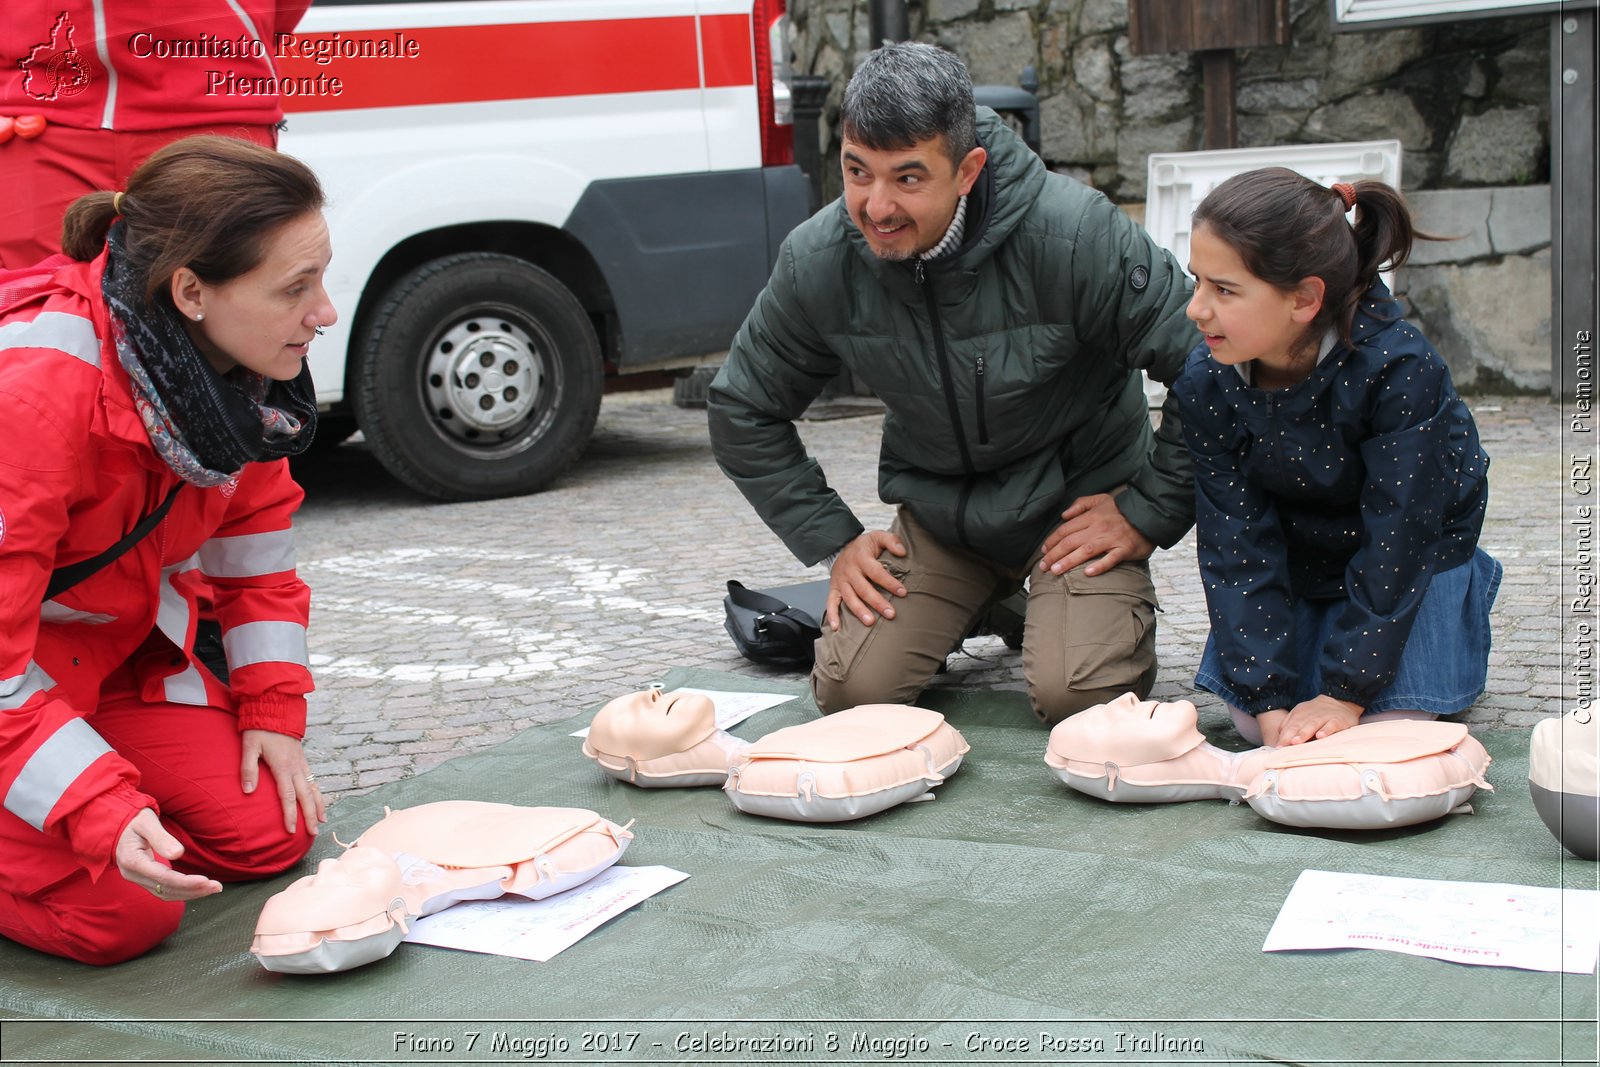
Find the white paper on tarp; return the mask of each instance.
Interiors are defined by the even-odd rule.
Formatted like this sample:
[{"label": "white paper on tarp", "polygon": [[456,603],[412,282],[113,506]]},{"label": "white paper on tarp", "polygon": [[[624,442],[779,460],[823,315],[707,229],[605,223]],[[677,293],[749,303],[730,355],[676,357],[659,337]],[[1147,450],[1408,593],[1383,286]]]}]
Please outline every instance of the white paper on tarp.
[{"label": "white paper on tarp", "polygon": [[626,867],[614,866],[582,885],[537,902],[510,895],[493,900],[460,903],[435,914],[415,920],[405,938],[407,942],[546,962],[604,923],[655,894],[686,879],[688,874],[663,866]]},{"label": "white paper on tarp", "polygon": [[1306,870],[1298,877],[1263,945],[1263,952],[1347,948],[1380,949],[1467,964],[1510,967],[1548,972],[1593,973],[1600,953],[1600,892],[1507,884],[1432,880]]},{"label": "white paper on tarp", "polygon": [[[684,687],[675,691],[705,694],[713,701],[715,712],[715,724],[718,729],[727,730],[755,714],[774,706],[796,699],[793,695],[706,690],[692,687]],[[587,737],[590,729],[586,726],[570,735],[576,737]]]}]

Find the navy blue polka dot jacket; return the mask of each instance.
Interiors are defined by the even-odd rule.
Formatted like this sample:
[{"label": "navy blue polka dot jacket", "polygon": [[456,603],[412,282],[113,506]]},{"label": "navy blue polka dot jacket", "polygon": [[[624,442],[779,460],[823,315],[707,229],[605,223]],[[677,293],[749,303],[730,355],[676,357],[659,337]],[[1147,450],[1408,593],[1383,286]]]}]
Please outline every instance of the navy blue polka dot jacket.
[{"label": "navy blue polka dot jacket", "polygon": [[1287,389],[1267,391],[1248,386],[1236,369],[1214,361],[1203,344],[1192,352],[1174,387],[1181,405],[1184,435],[1194,461],[1198,554],[1214,639],[1229,685],[1252,714],[1292,706],[1297,675],[1290,624],[1295,598],[1346,600],[1319,658],[1324,692],[1365,706],[1391,681],[1431,575],[1469,561],[1478,539],[1487,502],[1487,462],[1471,415],[1453,388],[1447,366],[1417,329],[1400,318],[1400,309],[1382,283],[1374,283],[1360,302],[1352,332],[1353,347],[1338,343],[1307,379]]}]

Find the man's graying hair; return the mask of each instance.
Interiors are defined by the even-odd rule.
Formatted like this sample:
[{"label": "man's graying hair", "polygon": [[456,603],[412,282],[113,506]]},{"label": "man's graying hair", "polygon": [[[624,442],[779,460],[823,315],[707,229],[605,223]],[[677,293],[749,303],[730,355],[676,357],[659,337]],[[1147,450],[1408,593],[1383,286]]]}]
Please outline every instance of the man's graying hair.
[{"label": "man's graying hair", "polygon": [[976,145],[975,108],[971,78],[963,62],[956,55],[926,43],[904,42],[887,44],[869,54],[854,73],[845,90],[841,107],[841,131],[851,140],[876,151],[901,151],[942,133],[953,164],[958,164]]}]

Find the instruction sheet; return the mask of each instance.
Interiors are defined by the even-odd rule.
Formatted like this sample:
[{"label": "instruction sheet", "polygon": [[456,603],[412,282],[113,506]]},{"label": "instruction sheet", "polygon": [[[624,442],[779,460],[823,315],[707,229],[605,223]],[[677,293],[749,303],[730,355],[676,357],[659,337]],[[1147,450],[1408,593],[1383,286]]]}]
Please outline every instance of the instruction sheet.
[{"label": "instruction sheet", "polygon": [[1378,949],[1471,964],[1552,972],[1593,973],[1600,953],[1600,892],[1507,884],[1431,880],[1307,870],[1298,877],[1263,945],[1263,952],[1347,948]]}]

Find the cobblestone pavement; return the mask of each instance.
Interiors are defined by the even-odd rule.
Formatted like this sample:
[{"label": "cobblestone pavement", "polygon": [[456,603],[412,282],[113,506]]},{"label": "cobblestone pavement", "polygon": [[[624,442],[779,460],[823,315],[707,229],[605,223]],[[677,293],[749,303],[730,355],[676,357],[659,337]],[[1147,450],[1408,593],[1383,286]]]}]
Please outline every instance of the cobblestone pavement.
[{"label": "cobblestone pavement", "polygon": [[[622,692],[644,687],[677,666],[709,667],[758,678],[776,673],[740,659],[723,631],[721,599],[729,577],[760,588],[822,576],[802,570],[712,463],[704,411],[676,408],[669,389],[607,396],[591,447],[572,471],[543,493],[518,499],[460,504],[426,502],[391,480],[358,440],[297,469],[309,495],[299,518],[300,572],[313,589],[311,652],[317,683],[306,744],[323,789],[332,796],[408,777],[460,754],[498,744],[530,726],[570,717]],[[1491,500],[1482,544],[1505,564],[1505,577],[1494,612],[1495,644],[1487,693],[1465,718],[1481,726],[1527,727],[1561,709],[1560,537],[1562,469],[1558,408],[1546,399],[1519,397],[1471,400],[1493,467]],[[1190,686],[1208,628],[1191,535],[1152,562],[1160,601],[1158,698],[1194,698],[1213,737],[1224,731],[1220,702]],[[893,510],[877,500],[875,474],[881,422],[868,403],[834,405],[856,415],[804,422],[801,435],[836,487],[868,527],[887,526]],[[1020,656],[992,637],[972,640],[935,684],[1022,689]]]}]

